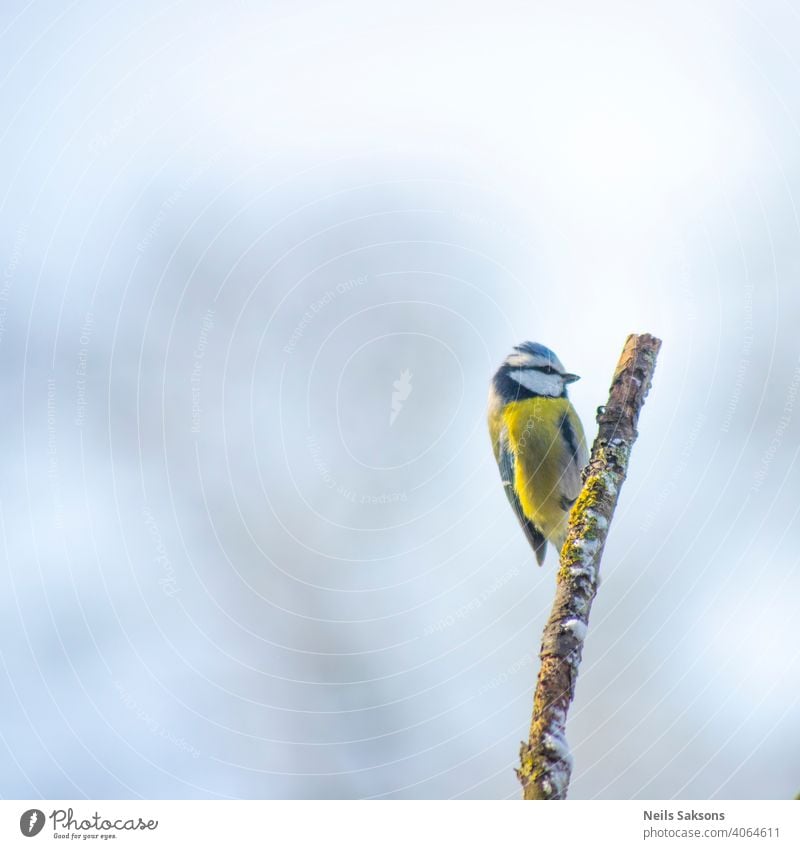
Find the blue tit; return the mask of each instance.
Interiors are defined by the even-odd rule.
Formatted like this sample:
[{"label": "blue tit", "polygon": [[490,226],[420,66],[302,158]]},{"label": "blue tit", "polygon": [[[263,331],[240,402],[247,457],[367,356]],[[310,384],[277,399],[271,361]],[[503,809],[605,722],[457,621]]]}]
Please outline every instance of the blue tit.
[{"label": "blue tit", "polygon": [[583,428],[576,412],[567,397],[567,385],[579,379],[577,375],[567,373],[554,353],[542,344],[524,342],[513,349],[494,375],[489,393],[488,422],[494,452],[507,497],[541,566],[548,541],[560,552],[566,538],[569,512],[581,489],[581,472],[589,460]]}]

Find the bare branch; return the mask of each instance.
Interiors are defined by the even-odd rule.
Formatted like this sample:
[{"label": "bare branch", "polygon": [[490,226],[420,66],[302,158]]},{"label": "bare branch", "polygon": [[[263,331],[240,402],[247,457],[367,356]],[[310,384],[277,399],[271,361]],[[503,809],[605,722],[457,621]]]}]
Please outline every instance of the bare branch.
[{"label": "bare branch", "polygon": [[565,799],[573,765],[565,735],[567,713],[573,697],[591,606],[597,590],[599,567],[608,531],[627,472],[630,452],[637,435],[636,427],[640,411],[649,390],[661,341],[648,334],[632,335],[627,339],[613,378],[607,406],[598,412],[599,431],[593,446],[589,463],[584,472],[584,486],[571,512],[567,539],[562,550],[554,604],[544,631],[540,654],[541,664],[534,700],[529,742],[521,746],[519,776],[525,799]]}]

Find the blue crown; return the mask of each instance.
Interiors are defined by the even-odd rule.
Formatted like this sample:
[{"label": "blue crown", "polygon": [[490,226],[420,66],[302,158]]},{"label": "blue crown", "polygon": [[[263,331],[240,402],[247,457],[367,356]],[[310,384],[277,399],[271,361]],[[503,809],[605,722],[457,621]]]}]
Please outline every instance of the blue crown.
[{"label": "blue crown", "polygon": [[558,359],[554,352],[542,344],[526,341],[514,347],[514,350],[524,353],[528,353],[534,356],[542,357],[554,362],[558,362]]}]

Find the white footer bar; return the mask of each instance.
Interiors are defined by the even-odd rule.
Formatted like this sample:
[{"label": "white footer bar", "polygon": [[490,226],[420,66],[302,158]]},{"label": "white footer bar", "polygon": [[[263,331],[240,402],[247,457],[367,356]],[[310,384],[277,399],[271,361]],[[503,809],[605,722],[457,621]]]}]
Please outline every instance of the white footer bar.
[{"label": "white footer bar", "polygon": [[399,849],[541,846],[629,849],[642,846],[729,847],[800,847],[800,802],[759,801],[572,801],[557,803],[532,803],[493,801],[146,801],[25,800],[0,802],[0,846],[82,845],[126,847],[226,847],[285,847]]}]

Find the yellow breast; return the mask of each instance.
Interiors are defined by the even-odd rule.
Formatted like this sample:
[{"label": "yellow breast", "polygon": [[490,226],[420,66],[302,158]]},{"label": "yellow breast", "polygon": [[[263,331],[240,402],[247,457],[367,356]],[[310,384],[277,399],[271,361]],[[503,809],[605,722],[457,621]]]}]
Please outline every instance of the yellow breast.
[{"label": "yellow breast", "polygon": [[501,411],[502,423],[507,429],[509,443],[515,455],[515,491],[525,514],[541,531],[547,539],[560,545],[565,532],[569,509],[565,507],[565,498],[574,499],[579,493],[579,480],[561,429],[561,421],[566,413],[579,443],[584,444],[583,430],[569,399],[536,397],[507,404]]}]

